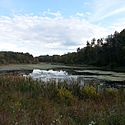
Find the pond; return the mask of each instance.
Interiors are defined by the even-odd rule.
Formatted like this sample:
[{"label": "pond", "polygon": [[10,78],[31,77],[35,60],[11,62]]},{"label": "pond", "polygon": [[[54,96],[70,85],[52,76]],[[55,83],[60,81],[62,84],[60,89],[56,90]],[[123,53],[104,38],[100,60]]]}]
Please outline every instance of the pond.
[{"label": "pond", "polygon": [[108,85],[115,87],[125,87],[125,73],[123,72],[121,72],[105,71],[99,70],[91,69],[87,67],[82,67],[64,66],[59,65],[41,64],[34,64],[30,65],[15,65],[1,66],[0,69],[0,73],[5,73],[20,74],[27,77],[31,77],[34,79],[40,80],[46,82],[51,81],[62,82],[66,82],[70,84],[71,83],[75,83],[75,82],[80,84],[83,85],[91,83],[100,84],[104,84],[110,86]]},{"label": "pond", "polygon": [[27,75],[29,76],[36,80],[36,79],[39,80],[46,82],[53,81],[57,82],[55,83],[62,82],[66,82],[70,84],[71,83],[76,83],[76,82],[82,85],[89,84],[89,83],[104,84],[109,86],[109,85],[113,87],[125,87],[125,73],[121,73],[109,71],[93,70],[76,70],[66,69],[46,70],[35,69],[30,73]]}]

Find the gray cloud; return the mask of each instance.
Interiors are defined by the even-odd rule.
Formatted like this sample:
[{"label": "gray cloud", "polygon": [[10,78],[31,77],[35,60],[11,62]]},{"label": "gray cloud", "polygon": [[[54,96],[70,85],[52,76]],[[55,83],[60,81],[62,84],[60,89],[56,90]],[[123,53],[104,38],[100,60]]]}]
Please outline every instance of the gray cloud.
[{"label": "gray cloud", "polygon": [[108,35],[109,32],[104,28],[97,25],[92,24],[85,20],[74,16],[75,17],[64,18],[58,11],[57,15],[56,13],[52,13],[53,17],[49,16],[51,14],[49,11],[49,15],[45,15],[45,11],[43,15],[39,16],[23,15],[16,15],[9,17],[5,16],[1,16],[0,19],[0,50],[5,50],[18,51],[29,52],[33,54],[33,55],[50,54],[61,54],[72,51],[75,51],[77,47],[82,46],[86,44],[86,40],[91,39],[94,37],[102,37]]}]

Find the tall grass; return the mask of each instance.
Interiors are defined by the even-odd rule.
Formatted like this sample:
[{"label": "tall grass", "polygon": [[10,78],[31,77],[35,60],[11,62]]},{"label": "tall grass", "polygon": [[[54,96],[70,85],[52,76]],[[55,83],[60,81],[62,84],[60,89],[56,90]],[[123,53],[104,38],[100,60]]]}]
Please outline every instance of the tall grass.
[{"label": "tall grass", "polygon": [[116,89],[108,88],[98,93],[96,86],[89,84],[91,85],[81,87],[79,84],[75,83],[74,84],[60,83],[57,84],[54,82],[45,83],[41,81],[35,81],[30,78],[26,78],[21,76],[5,75],[1,75],[0,78],[0,125],[125,125],[125,89]]}]

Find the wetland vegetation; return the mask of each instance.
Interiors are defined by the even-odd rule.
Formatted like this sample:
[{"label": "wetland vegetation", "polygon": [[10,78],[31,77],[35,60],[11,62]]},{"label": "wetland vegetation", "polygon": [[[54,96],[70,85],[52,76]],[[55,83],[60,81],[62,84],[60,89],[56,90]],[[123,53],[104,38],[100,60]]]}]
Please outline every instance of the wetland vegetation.
[{"label": "wetland vegetation", "polygon": [[121,33],[116,32],[112,35],[110,35],[105,39],[92,40],[91,42],[87,41],[86,47],[77,49],[77,52],[74,52],[62,55],[44,56],[34,57],[28,53],[4,52],[0,52],[0,125],[125,125],[125,58],[125,30],[119,32]]},{"label": "wetland vegetation", "polygon": [[68,84],[64,82],[61,82],[57,84],[54,82],[47,82],[47,83],[40,81],[34,81],[33,79],[16,75],[11,75],[8,74],[0,76],[0,125],[125,125],[125,91],[123,88],[119,89],[107,88],[103,89],[103,91],[97,91],[97,87],[95,83],[91,83],[85,86],[81,86],[75,82],[72,84]]}]

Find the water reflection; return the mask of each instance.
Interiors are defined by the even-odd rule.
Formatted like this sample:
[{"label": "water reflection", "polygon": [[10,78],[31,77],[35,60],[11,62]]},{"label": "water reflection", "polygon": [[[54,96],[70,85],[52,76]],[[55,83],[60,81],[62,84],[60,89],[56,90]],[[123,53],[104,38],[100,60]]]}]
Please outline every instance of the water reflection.
[{"label": "water reflection", "polygon": [[82,85],[94,84],[103,85],[118,88],[124,87],[125,89],[125,73],[116,72],[110,71],[92,70],[83,70],[63,69],[45,70],[36,69],[32,70],[23,70],[25,69],[18,70],[6,69],[4,70],[0,70],[0,74],[9,74],[7,73],[14,75],[22,75],[26,77],[29,76],[36,80],[37,79],[46,82],[53,81],[57,83],[60,82],[67,82],[69,84],[74,83],[78,83]]},{"label": "water reflection", "polygon": [[69,75],[68,71],[58,70],[60,71],[55,70],[57,71],[51,70],[44,70],[34,69],[32,73],[29,74],[29,76],[36,80],[37,79],[45,82],[54,81],[57,83],[60,82],[66,82],[70,84],[73,83],[78,83],[82,85],[85,85],[87,83],[88,85],[89,81],[91,83],[95,81],[96,81],[96,83],[100,81],[98,80],[93,78],[89,78],[79,75],[73,75],[72,76],[71,71]]},{"label": "water reflection", "polygon": [[70,76],[68,73],[68,72],[62,70],[58,71],[50,70],[44,70],[34,69],[32,73],[29,74],[29,76],[30,76],[34,79],[39,79],[46,82],[51,81],[57,81],[55,82],[62,81],[60,82],[71,80],[73,77],[74,80],[78,80],[77,79],[76,75],[75,77]]},{"label": "water reflection", "polygon": [[[73,73],[70,72],[72,71],[64,70],[46,70],[34,69],[33,72],[28,75],[29,76],[36,80],[36,79],[46,82],[53,81],[57,83],[60,82],[67,82],[68,84],[75,83],[79,83],[80,85],[93,84],[104,85],[116,88],[123,87],[125,87],[125,76],[124,78],[125,74],[123,73],[119,73],[103,71],[91,71],[93,70],[87,71],[89,70],[81,71],[73,71]],[[77,73],[81,72],[80,73],[80,74]],[[90,71],[91,75],[89,73]]]}]

